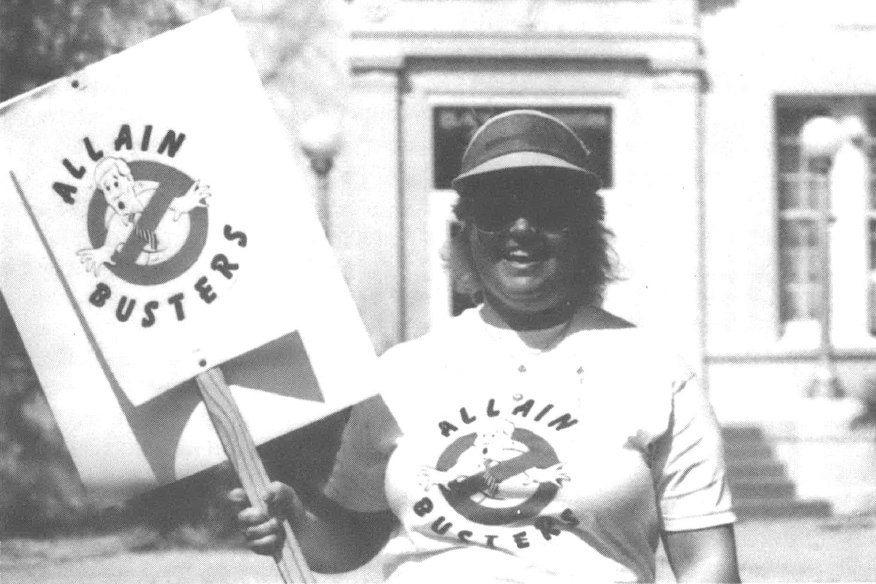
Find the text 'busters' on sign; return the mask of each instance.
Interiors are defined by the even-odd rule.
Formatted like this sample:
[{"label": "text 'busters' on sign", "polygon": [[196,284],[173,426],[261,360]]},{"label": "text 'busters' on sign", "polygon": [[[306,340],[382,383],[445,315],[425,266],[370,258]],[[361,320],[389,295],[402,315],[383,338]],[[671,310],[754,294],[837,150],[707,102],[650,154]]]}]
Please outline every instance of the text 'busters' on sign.
[{"label": "text 'busters' on sign", "polygon": [[258,444],[367,397],[373,391],[363,381],[374,362],[374,353],[315,215],[304,171],[272,111],[231,13],[226,10],[179,28],[0,106],[0,208],[2,212],[0,285],[85,483],[129,493],[180,478],[225,459],[191,379],[211,367],[221,366]]}]

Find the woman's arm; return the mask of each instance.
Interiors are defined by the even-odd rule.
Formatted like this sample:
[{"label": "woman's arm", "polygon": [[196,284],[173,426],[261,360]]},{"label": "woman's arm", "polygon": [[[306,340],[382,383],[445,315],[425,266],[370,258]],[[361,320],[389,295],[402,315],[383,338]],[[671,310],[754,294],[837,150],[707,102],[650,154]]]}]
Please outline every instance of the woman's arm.
[{"label": "woman's arm", "polygon": [[286,484],[273,481],[265,498],[268,508],[268,513],[249,506],[243,489],[235,489],[229,493],[229,498],[238,508],[238,520],[250,548],[257,553],[271,555],[283,545],[284,531],[280,523],[283,517],[288,519],[311,569],[321,573],[334,573],[350,571],[363,565],[375,556],[386,543],[397,521],[390,511],[371,513],[360,513],[348,510],[324,496],[312,510],[305,507],[294,490]]},{"label": "woman's arm", "polygon": [[668,560],[678,582],[711,582],[734,583],[740,582],[733,525],[729,524],[709,528],[685,531],[663,532],[662,537]]}]

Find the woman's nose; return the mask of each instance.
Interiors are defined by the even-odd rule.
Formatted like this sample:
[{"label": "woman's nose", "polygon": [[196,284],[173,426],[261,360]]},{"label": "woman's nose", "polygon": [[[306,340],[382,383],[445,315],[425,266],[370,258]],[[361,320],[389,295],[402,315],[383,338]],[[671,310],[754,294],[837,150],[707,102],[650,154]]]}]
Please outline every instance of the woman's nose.
[{"label": "woman's nose", "polygon": [[526,216],[521,216],[512,222],[509,228],[510,233],[518,235],[533,232],[535,231],[532,221]]}]

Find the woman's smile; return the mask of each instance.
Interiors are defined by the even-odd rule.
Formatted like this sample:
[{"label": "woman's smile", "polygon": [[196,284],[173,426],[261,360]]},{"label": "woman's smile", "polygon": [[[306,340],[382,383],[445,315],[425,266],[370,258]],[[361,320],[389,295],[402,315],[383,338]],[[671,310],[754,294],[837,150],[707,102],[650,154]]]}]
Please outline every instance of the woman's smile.
[{"label": "woman's smile", "polygon": [[546,259],[545,251],[543,246],[540,247],[522,246],[511,243],[507,245],[502,255],[502,259],[510,264],[514,267],[523,268],[527,268]]}]

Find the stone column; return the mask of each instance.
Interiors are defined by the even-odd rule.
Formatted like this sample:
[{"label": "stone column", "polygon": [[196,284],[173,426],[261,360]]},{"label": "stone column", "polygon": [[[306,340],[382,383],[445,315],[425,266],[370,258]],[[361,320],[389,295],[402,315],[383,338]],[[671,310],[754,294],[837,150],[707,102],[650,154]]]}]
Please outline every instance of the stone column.
[{"label": "stone column", "polygon": [[649,92],[635,95],[635,107],[640,113],[638,142],[634,147],[636,164],[628,180],[636,221],[626,227],[635,230],[622,236],[634,238],[636,249],[629,261],[640,288],[641,324],[657,331],[671,342],[692,366],[700,367],[702,358],[701,279],[702,219],[699,157],[701,150],[699,127],[699,79],[695,73],[668,71],[655,77]]},{"label": "stone column", "polygon": [[869,175],[868,162],[863,142],[866,132],[863,122],[857,116],[848,116],[841,119],[839,123],[843,139],[835,156],[829,178],[832,214],[835,219],[830,229],[832,278],[831,283],[832,310],[833,316],[831,325],[834,344],[840,348],[876,346],[868,331],[868,225],[867,214],[869,191]]},{"label": "stone column", "polygon": [[401,340],[402,326],[401,321],[403,297],[401,263],[400,144],[399,79],[403,59],[390,56],[353,59],[351,70],[351,93],[343,126],[344,146],[336,160],[337,166],[332,178],[331,224],[333,237],[332,244],[366,327],[377,351],[381,352]]}]

